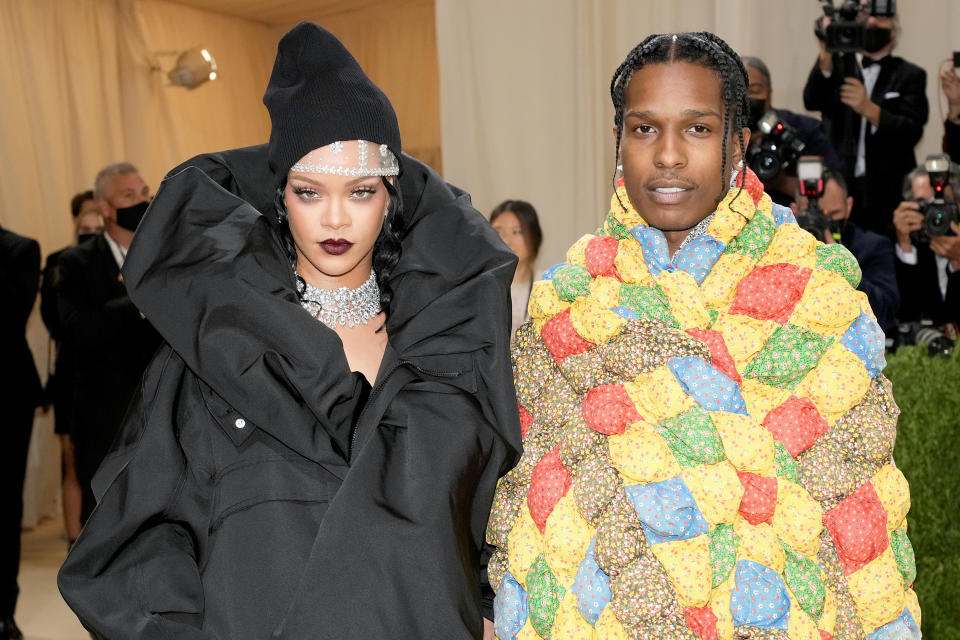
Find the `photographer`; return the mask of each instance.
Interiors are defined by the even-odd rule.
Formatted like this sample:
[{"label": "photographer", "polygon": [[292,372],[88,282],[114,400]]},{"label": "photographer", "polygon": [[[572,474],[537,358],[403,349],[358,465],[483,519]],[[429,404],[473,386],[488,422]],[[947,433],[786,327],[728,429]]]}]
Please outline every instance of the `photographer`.
[{"label": "photographer", "polygon": [[[818,30],[820,52],[804,88],[804,104],[808,110],[819,110],[834,146],[840,154],[843,170],[855,202],[851,218],[861,226],[892,236],[891,214],[900,198],[899,187],[905,175],[916,166],[914,147],[920,139],[929,114],[929,107],[926,95],[926,74],[923,69],[892,54],[899,32],[899,23],[893,15],[878,15],[876,0],[862,3],[858,10],[855,0],[846,0],[833,19],[843,30],[830,30],[831,18],[824,17]],[[844,36],[853,35],[852,42],[862,39],[862,50],[842,54]]]},{"label": "photographer", "polygon": [[[862,276],[858,289],[866,294],[879,325],[886,333],[895,329],[900,301],[895,272],[894,250],[891,242],[887,237],[863,228],[849,219],[856,200],[849,195],[847,185],[841,174],[826,167],[822,173],[822,195],[819,200],[819,208],[813,208],[807,197],[797,193],[797,201],[792,205],[799,224],[816,235],[816,228],[822,229],[822,240],[827,244],[840,243],[849,250],[860,265]],[[809,226],[804,224],[804,216],[823,215],[828,221],[813,221]]]},{"label": "photographer", "polygon": [[[759,146],[764,141],[764,134],[760,129],[759,123],[762,117],[771,110],[775,112],[780,122],[793,131],[796,137],[803,145],[803,154],[821,156],[825,165],[832,169],[841,170],[841,165],[839,156],[824,132],[820,121],[815,118],[772,106],[772,83],[770,71],[762,59],[752,56],[740,56],[749,75],[748,98],[750,109],[748,125],[752,131],[750,140],[753,147]],[[764,181],[767,192],[776,203],[785,206],[789,206],[798,187],[795,166],[790,166],[771,179]]]},{"label": "photographer", "polygon": [[[904,179],[903,200],[895,211],[893,219],[896,231],[897,280],[901,294],[900,323],[913,322],[925,319],[939,324],[960,322],[960,235],[945,235],[930,237],[925,242],[917,233],[923,228],[924,216],[921,212],[921,204],[930,201],[935,192],[926,168],[918,167]],[[951,162],[949,183],[944,190],[945,199],[955,202],[960,189],[960,166]],[[953,234],[960,233],[956,222],[950,225]]]}]

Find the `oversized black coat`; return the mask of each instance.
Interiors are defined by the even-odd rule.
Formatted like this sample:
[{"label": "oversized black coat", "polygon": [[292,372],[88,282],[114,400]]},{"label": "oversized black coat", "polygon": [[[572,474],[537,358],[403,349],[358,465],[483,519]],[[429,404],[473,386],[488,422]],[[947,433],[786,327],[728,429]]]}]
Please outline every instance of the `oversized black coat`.
[{"label": "oversized black coat", "polygon": [[367,395],[361,375],[350,372],[338,336],[299,307],[290,266],[277,235],[264,146],[195,158],[166,177],[134,240],[123,271],[132,298],[168,343],[148,367],[120,440],[94,481],[100,502],[59,574],[60,591],[84,624],[101,638],[479,638],[482,631],[483,538],[496,480],[514,464],[521,446],[509,358],[509,291],[515,260],[462,192],[444,183],[431,169],[406,156],[400,183],[410,224],[400,260],[390,279],[395,294],[386,325],[390,343],[374,387]]}]

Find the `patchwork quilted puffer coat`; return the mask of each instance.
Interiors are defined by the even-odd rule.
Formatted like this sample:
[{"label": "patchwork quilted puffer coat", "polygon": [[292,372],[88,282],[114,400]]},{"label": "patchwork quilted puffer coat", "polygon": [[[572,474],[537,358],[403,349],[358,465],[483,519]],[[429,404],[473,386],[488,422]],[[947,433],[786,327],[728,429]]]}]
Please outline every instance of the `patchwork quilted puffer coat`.
[{"label": "patchwork quilted puffer coat", "polygon": [[919,638],[920,612],[912,586],[915,575],[913,552],[907,536],[908,484],[892,460],[898,411],[883,371],[884,337],[863,294],[854,289],[861,275],[857,263],[842,245],[823,245],[798,227],[790,211],[773,204],[749,169],[723,200],[702,235],[690,239],[671,259],[662,233],[647,226],[630,204],[622,183],[602,229],[579,240],[532,291],[529,322],[518,333],[513,360],[525,450],[521,462],[500,482],[486,539],[497,548],[488,568],[495,591],[496,632],[500,639],[785,638],[797,640]]}]

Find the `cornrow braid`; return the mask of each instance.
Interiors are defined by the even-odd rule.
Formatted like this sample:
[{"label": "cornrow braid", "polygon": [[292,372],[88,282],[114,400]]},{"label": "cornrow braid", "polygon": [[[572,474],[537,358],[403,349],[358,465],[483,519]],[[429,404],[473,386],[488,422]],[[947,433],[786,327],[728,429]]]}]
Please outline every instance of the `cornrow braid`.
[{"label": "cornrow braid", "polygon": [[[703,66],[716,72],[720,81],[724,111],[722,144],[721,199],[726,192],[727,141],[731,132],[736,130],[740,148],[744,149],[743,129],[746,125],[749,109],[747,97],[748,74],[739,56],[724,40],[709,32],[685,32],[674,34],[657,34],[649,36],[633,49],[617,69],[611,81],[611,96],[615,110],[616,141],[615,156],[619,165],[619,151],[623,128],[625,93],[633,73],[649,64],[687,62]],[[616,173],[614,173],[613,185],[616,192]],[[744,184],[742,178],[739,182],[741,192]]]}]

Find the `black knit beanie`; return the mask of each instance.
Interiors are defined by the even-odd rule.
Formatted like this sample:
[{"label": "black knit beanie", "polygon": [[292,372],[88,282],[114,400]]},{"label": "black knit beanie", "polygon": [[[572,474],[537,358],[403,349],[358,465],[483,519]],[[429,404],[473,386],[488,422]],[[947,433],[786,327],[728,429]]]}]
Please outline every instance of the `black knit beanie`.
[{"label": "black knit beanie", "polygon": [[278,186],[284,183],[290,168],[309,152],[336,141],[363,140],[378,144],[385,144],[400,162],[401,155],[401,137],[395,112],[387,97],[368,77],[355,59],[337,38],[317,24],[302,21],[280,39],[274,67],[263,100],[270,115],[272,126],[269,144],[269,164]]}]

